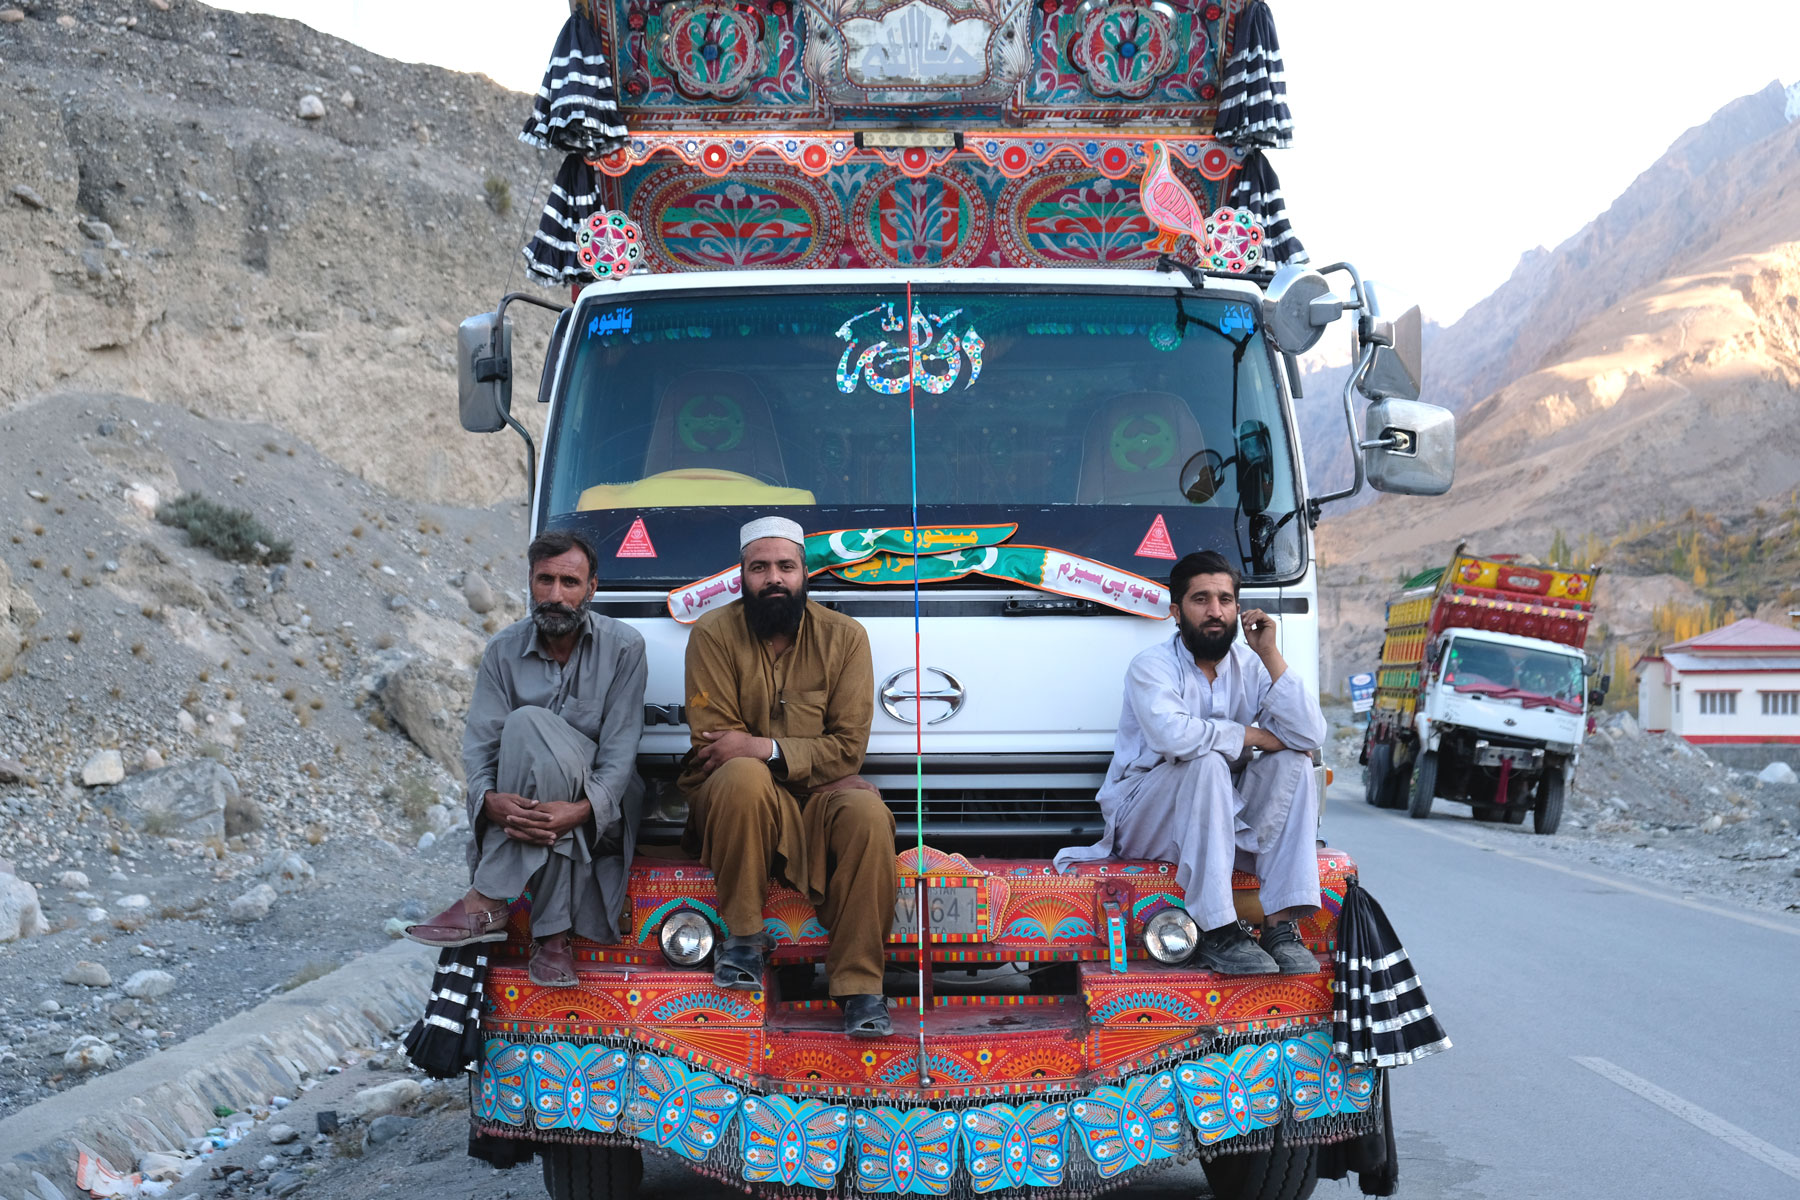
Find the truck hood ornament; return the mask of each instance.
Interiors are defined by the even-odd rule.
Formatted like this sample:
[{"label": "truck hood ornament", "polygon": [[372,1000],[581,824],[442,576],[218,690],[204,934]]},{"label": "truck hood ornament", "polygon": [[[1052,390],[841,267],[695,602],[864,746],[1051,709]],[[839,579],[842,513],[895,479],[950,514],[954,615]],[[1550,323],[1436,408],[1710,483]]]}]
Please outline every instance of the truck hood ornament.
[{"label": "truck hood ornament", "polygon": [[923,670],[944,680],[944,687],[920,692],[916,684],[908,686],[901,682],[915,676],[914,668],[905,668],[889,675],[883,682],[879,694],[884,710],[896,720],[908,724],[916,723],[919,701],[946,703],[947,707],[943,713],[926,721],[926,725],[937,725],[956,715],[966,700],[966,692],[960,681],[953,675],[939,668],[927,667]]}]

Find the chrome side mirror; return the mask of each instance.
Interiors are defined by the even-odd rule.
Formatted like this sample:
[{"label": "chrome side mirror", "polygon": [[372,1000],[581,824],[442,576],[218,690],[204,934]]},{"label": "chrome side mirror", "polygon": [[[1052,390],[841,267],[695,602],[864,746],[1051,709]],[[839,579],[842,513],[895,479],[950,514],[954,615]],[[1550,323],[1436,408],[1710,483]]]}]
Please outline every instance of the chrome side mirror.
[{"label": "chrome side mirror", "polygon": [[1417,400],[1421,394],[1422,372],[1422,312],[1416,304],[1409,304],[1373,281],[1363,285],[1369,308],[1359,320],[1353,334],[1353,358],[1360,358],[1365,339],[1375,347],[1372,363],[1358,384],[1358,391],[1371,400],[1388,399]]},{"label": "chrome side mirror", "polygon": [[1365,411],[1366,440],[1360,445],[1368,482],[1378,491],[1411,495],[1441,495],[1451,488],[1454,476],[1455,444],[1455,416],[1448,409],[1411,399],[1390,398],[1373,401]]},{"label": "chrome side mirror", "polygon": [[1322,272],[1290,263],[1278,269],[1266,290],[1262,303],[1262,323],[1265,331],[1283,353],[1291,355],[1303,354],[1318,341],[1326,327],[1338,318],[1347,307],[1354,307],[1354,303],[1331,294],[1329,285]]},{"label": "chrome side mirror", "polygon": [[474,433],[495,432],[505,427],[510,411],[512,380],[511,327],[500,312],[487,312],[467,318],[459,325],[457,353],[460,421],[465,430]]}]

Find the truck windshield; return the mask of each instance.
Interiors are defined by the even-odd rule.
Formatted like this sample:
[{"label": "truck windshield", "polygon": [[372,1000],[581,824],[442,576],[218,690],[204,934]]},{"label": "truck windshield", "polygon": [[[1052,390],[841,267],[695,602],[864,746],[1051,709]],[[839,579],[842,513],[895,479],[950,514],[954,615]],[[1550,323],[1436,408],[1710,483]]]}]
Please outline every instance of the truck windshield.
[{"label": "truck windshield", "polygon": [[731,564],[740,522],[778,507],[813,532],[910,523],[915,410],[920,525],[1018,524],[1015,544],[1046,546],[1160,577],[1177,554],[1204,547],[1220,550],[1255,582],[1294,578],[1305,563],[1291,440],[1269,353],[1249,302],[1154,292],[952,292],[914,296],[909,353],[907,295],[889,290],[680,293],[581,306],[571,322],[573,344],[547,446],[544,524],[586,531],[602,553],[602,582],[680,584]]},{"label": "truck windshield", "polygon": [[1540,698],[1579,708],[1585,689],[1584,659],[1571,655],[1544,650],[1458,638],[1451,643],[1444,681],[1458,691],[1477,691]]}]

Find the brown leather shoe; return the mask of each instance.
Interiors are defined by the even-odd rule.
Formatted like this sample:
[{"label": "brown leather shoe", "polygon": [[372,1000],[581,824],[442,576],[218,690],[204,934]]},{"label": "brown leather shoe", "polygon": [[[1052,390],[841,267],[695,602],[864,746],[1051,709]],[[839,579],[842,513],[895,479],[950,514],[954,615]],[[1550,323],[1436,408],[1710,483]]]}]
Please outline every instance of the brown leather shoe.
[{"label": "brown leather shoe", "polygon": [[509,910],[506,906],[494,910],[468,909],[465,897],[459,899],[442,912],[418,924],[408,926],[404,932],[406,937],[418,943],[440,948],[456,948],[474,944],[506,941]]},{"label": "brown leather shoe", "polygon": [[578,983],[570,941],[567,934],[558,934],[542,941],[532,942],[528,964],[528,977],[537,985],[551,987],[571,987]]}]

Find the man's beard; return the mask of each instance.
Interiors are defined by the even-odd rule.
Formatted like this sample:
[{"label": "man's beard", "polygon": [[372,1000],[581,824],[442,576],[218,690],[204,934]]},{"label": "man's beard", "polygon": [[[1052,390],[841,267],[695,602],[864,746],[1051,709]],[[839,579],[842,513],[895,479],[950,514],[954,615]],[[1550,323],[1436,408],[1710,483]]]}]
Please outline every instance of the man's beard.
[{"label": "man's beard", "polygon": [[1232,619],[1212,628],[1189,625],[1184,616],[1177,617],[1181,639],[1191,654],[1198,660],[1216,663],[1226,655],[1237,636],[1237,622]]},{"label": "man's beard", "polygon": [[541,636],[550,639],[559,639],[574,633],[581,623],[582,615],[580,611],[555,602],[544,602],[535,606],[532,612],[532,619]]},{"label": "man's beard", "polygon": [[746,622],[751,633],[760,641],[779,636],[793,637],[797,634],[807,601],[807,587],[803,581],[797,593],[790,593],[780,584],[768,584],[757,595],[746,590],[743,595]]}]

